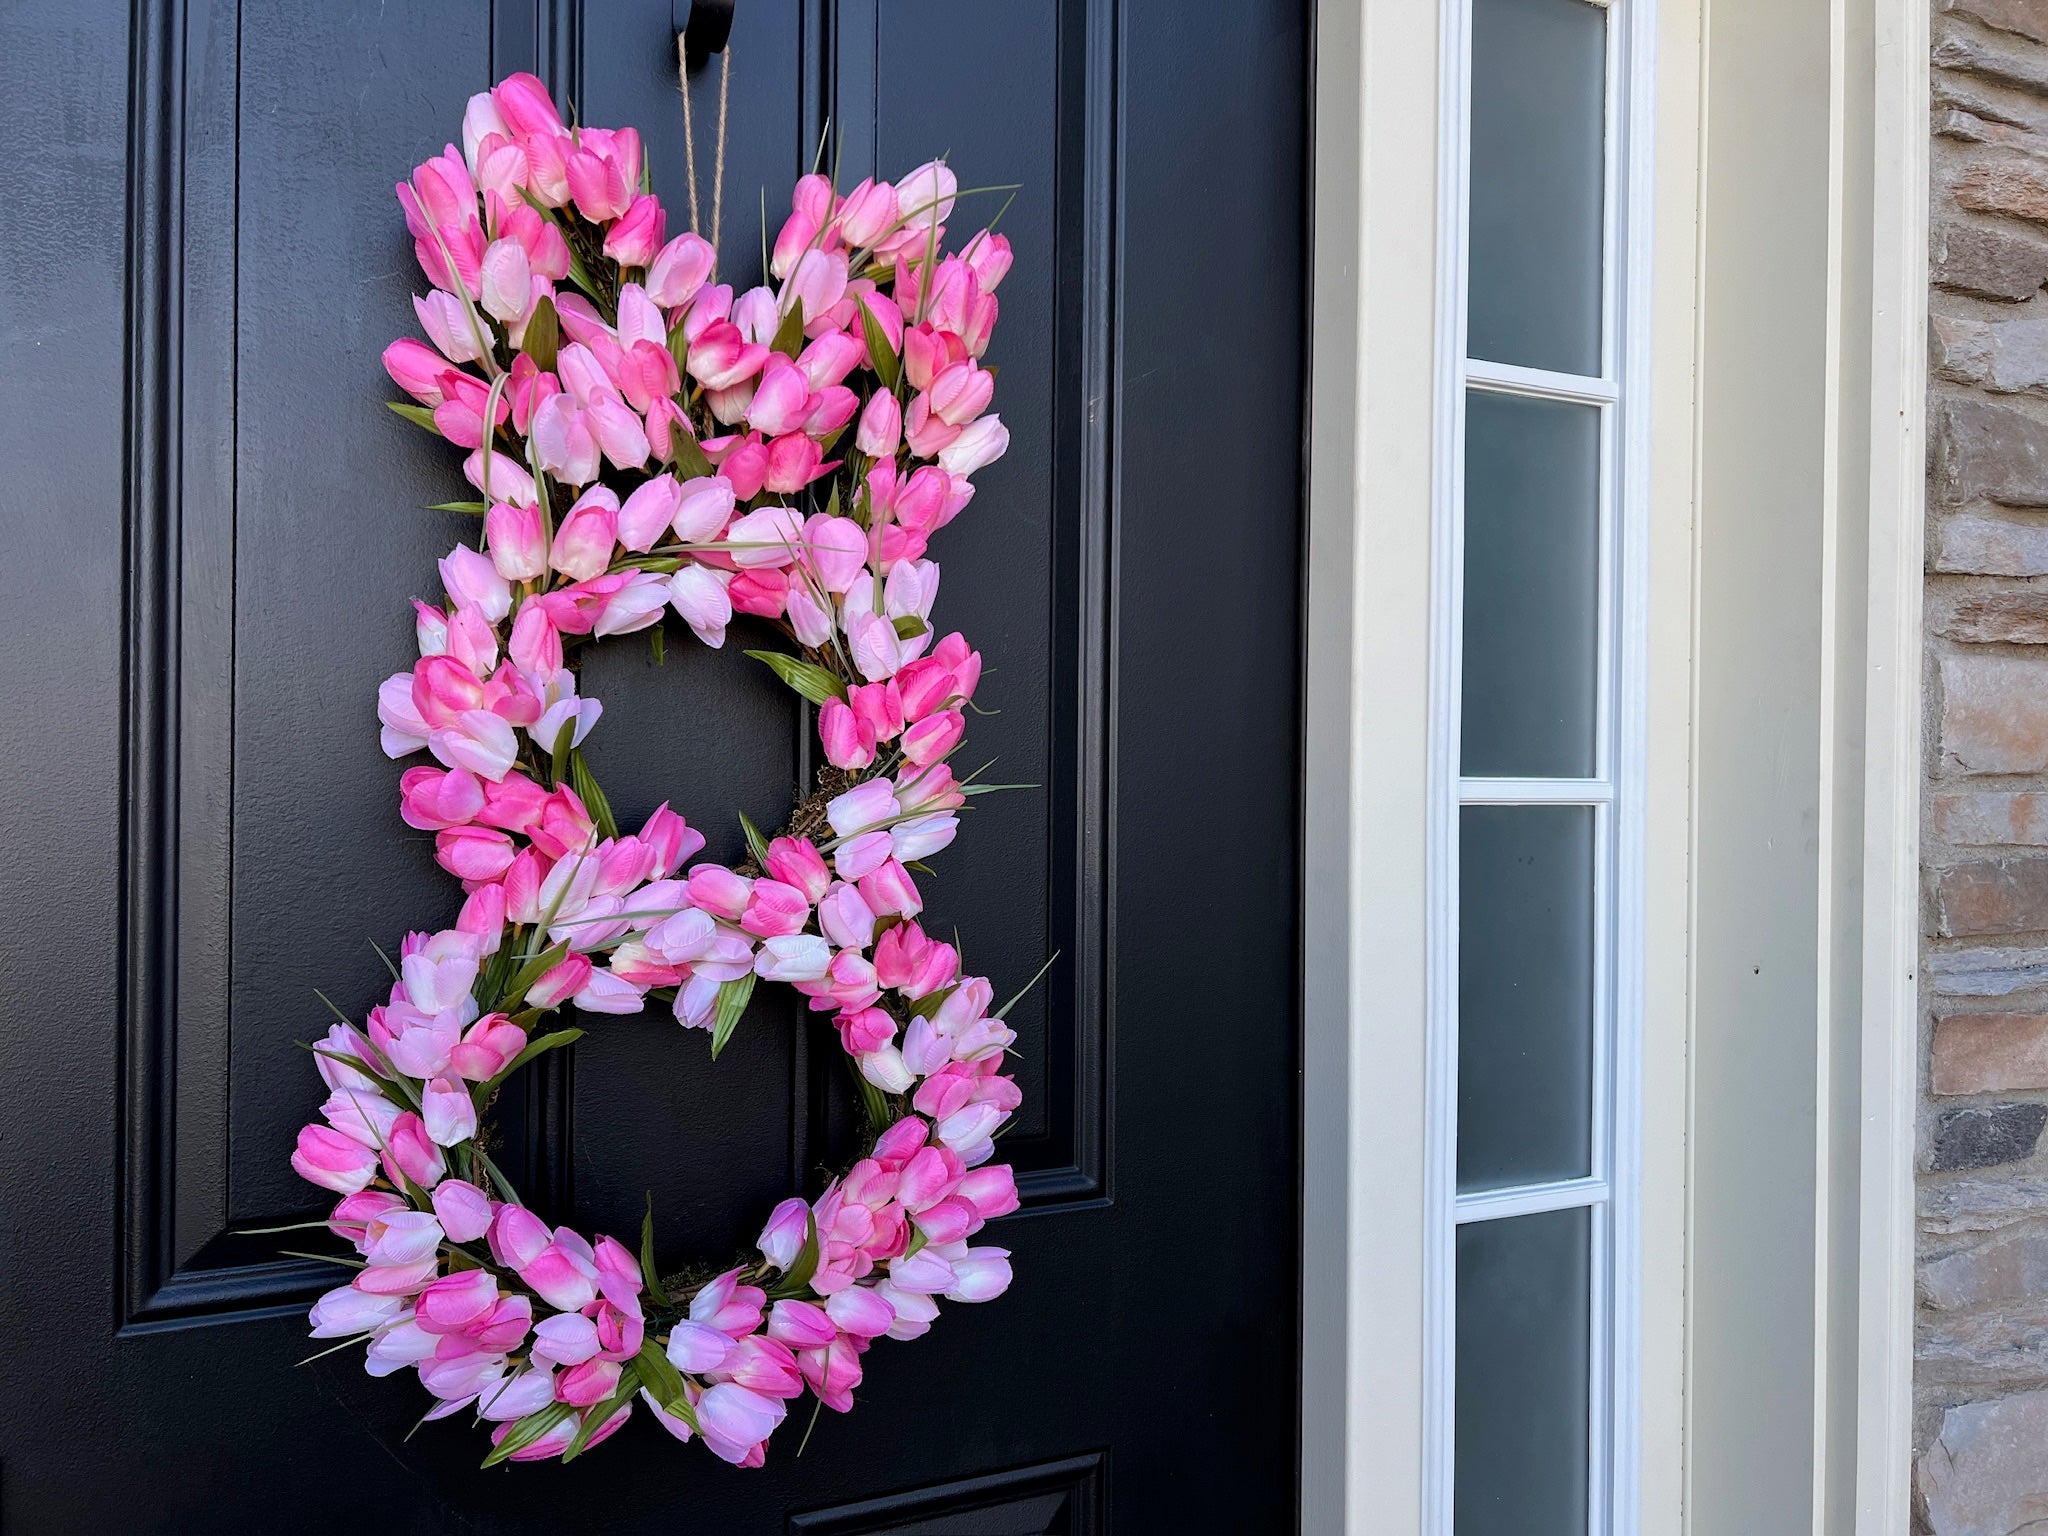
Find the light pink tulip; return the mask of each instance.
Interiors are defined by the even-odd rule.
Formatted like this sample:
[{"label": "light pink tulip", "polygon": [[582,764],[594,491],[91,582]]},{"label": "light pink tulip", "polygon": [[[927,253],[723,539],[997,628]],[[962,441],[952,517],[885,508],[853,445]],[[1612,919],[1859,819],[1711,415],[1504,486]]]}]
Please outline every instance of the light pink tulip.
[{"label": "light pink tulip", "polygon": [[494,1215],[492,1202],[477,1186],[462,1180],[449,1178],[441,1181],[431,1194],[434,1212],[449,1240],[459,1243],[473,1241],[485,1235],[491,1227]]},{"label": "light pink tulip", "polygon": [[466,1084],[457,1079],[444,1076],[428,1081],[422,1094],[423,1122],[428,1139],[440,1147],[454,1147],[474,1137],[477,1127],[476,1111]]},{"label": "light pink tulip", "polygon": [[291,1161],[293,1168],[304,1178],[322,1187],[346,1194],[363,1189],[374,1173],[377,1165],[377,1153],[354,1139],[327,1126],[309,1125],[301,1130]]}]

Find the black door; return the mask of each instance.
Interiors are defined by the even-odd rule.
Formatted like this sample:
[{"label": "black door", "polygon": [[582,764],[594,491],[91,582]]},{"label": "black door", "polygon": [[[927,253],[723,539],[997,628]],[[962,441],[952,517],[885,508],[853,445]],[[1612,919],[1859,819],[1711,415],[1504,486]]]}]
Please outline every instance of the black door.
[{"label": "black door", "polygon": [[[386,984],[371,941],[448,923],[454,897],[425,837],[404,835],[370,709],[377,681],[413,660],[407,596],[429,593],[458,517],[424,508],[466,495],[451,450],[384,410],[383,344],[412,330],[418,276],[391,187],[457,131],[467,95],[513,70],[534,70],[582,122],[639,127],[665,204],[687,207],[668,0],[16,0],[0,9],[1,431],[8,875],[0,884],[0,1512],[8,1531],[1244,1532],[1295,1521],[1297,1334],[1297,853],[1307,27],[1300,0],[745,1],[733,25],[725,246],[745,251],[831,124],[844,182],[946,153],[968,183],[1022,184],[1002,223],[1017,253],[992,354],[1013,446],[943,541],[942,624],[968,626],[988,665],[972,747],[1029,790],[984,799],[928,892],[929,913],[1007,993],[1058,952],[1046,982],[1013,1012],[1024,1110],[1007,1143],[1025,1205],[990,1234],[1015,1254],[1016,1284],[992,1305],[952,1308],[926,1339],[875,1347],[855,1411],[775,1438],[764,1470],[736,1470],[637,1421],[580,1461],[483,1470],[467,1417],[410,1430],[425,1401],[410,1378],[368,1379],[354,1350],[309,1363],[303,1310],[330,1275],[240,1232],[324,1211],[286,1159],[320,1092],[303,1049],[327,1024],[316,987],[359,1012]],[[843,1150],[848,1097],[832,1034],[766,988],[721,1060],[661,1015],[593,1019],[509,1116],[508,1151],[537,1201],[585,1228],[634,1235],[648,1191],[666,1242],[719,1256]],[[672,798],[729,861],[744,856],[731,808],[778,823],[808,726],[763,668],[680,637],[658,669],[644,644],[601,648],[587,677],[609,710],[591,755],[624,821]],[[695,84],[701,155],[716,108],[716,63]]]}]

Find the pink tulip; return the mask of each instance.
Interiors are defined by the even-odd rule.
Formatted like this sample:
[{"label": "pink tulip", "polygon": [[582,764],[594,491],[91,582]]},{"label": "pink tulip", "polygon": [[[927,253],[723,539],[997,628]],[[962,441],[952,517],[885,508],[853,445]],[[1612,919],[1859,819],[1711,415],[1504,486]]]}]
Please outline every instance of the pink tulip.
[{"label": "pink tulip", "polygon": [[511,595],[509,585],[486,555],[465,545],[459,545],[439,563],[440,574],[450,598],[457,604],[474,604],[488,621],[494,624],[503,620],[510,613]]},{"label": "pink tulip", "polygon": [[793,982],[818,980],[825,975],[831,963],[832,951],[824,939],[814,935],[798,934],[765,938],[759,950],[754,967],[756,974],[767,980]]},{"label": "pink tulip", "polygon": [[767,1336],[795,1350],[822,1347],[829,1344],[839,1331],[824,1308],[812,1303],[793,1299],[785,1299],[775,1303],[771,1311],[767,1328]]},{"label": "pink tulip", "polygon": [[741,927],[748,933],[761,937],[785,936],[799,933],[810,917],[810,904],[803,891],[770,878],[753,881],[745,908],[739,918]]},{"label": "pink tulip", "polygon": [[294,1169],[304,1178],[322,1187],[346,1194],[363,1189],[374,1173],[378,1160],[376,1152],[328,1126],[310,1125],[301,1130],[290,1161]]},{"label": "pink tulip", "polygon": [[914,921],[891,928],[876,945],[874,960],[880,986],[899,991],[913,1000],[923,997],[952,982],[958,974],[958,955],[951,945],[930,940]]},{"label": "pink tulip", "polygon": [[818,723],[819,733],[826,757],[836,767],[851,770],[865,768],[875,760],[877,740],[872,724],[859,716],[842,699],[830,698],[820,708]]},{"label": "pink tulip", "polygon": [[842,385],[845,378],[860,362],[863,356],[862,344],[847,332],[834,330],[811,340],[795,360],[811,390],[822,392]]},{"label": "pink tulip", "polygon": [[829,885],[830,876],[822,857],[809,839],[782,835],[770,842],[766,867],[769,876],[801,891],[808,902],[815,903]]},{"label": "pink tulip", "polygon": [[573,953],[543,974],[527,991],[525,999],[529,1006],[545,1009],[553,1009],[588,985],[592,967],[588,955]]},{"label": "pink tulip", "polygon": [[500,1012],[483,1016],[470,1025],[449,1054],[449,1066],[468,1081],[482,1082],[502,1071],[526,1044],[526,1033]]},{"label": "pink tulip", "polygon": [[456,826],[443,829],[436,835],[436,859],[441,866],[464,881],[493,881],[503,874],[511,862],[515,851],[511,839],[501,832],[479,826]]},{"label": "pink tulip", "polygon": [[538,578],[546,569],[545,548],[538,508],[501,503],[490,509],[485,518],[485,537],[493,564],[499,575],[508,581],[526,581]]},{"label": "pink tulip", "polygon": [[998,416],[991,414],[982,417],[962,429],[958,437],[938,453],[939,465],[952,474],[970,475],[1001,457],[1008,450],[1009,436]]},{"label": "pink tulip", "polygon": [[952,1257],[951,1264],[956,1278],[954,1286],[945,1292],[948,1300],[971,1303],[987,1301],[999,1296],[1009,1287],[1012,1277],[1009,1250],[990,1247],[966,1248],[963,1254]]},{"label": "pink tulip", "polygon": [[420,1294],[415,1305],[415,1315],[420,1327],[429,1333],[444,1335],[460,1333],[490,1314],[498,1300],[497,1287],[487,1270],[471,1269],[449,1274],[428,1285]]},{"label": "pink tulip", "polygon": [[704,836],[690,827],[682,816],[672,811],[665,802],[650,815],[638,836],[653,853],[652,872],[657,879],[666,879],[674,874],[681,863],[704,847]]},{"label": "pink tulip", "polygon": [[709,277],[715,263],[715,253],[707,242],[693,233],[678,236],[662,247],[649,266],[646,289],[651,299],[666,309],[674,309],[689,303]]},{"label": "pink tulip", "polygon": [[913,917],[922,910],[921,895],[907,870],[899,860],[891,857],[860,881],[859,890],[863,901],[877,918],[888,916]]},{"label": "pink tulip", "polygon": [[851,1056],[864,1057],[880,1051],[891,1043],[897,1031],[896,1021],[885,1011],[875,1007],[864,1007],[857,1010],[839,1014],[834,1021],[839,1029],[844,1047]]},{"label": "pink tulip", "polygon": [[472,774],[463,769],[441,770],[422,767],[408,770],[401,778],[401,820],[418,830],[439,830],[468,824],[484,807],[484,795],[480,781]]},{"label": "pink tulip", "polygon": [[982,293],[993,293],[1012,265],[1012,249],[1007,237],[984,230],[971,239],[962,253],[962,258],[975,277]]},{"label": "pink tulip", "polygon": [[406,1180],[423,1189],[431,1189],[446,1174],[446,1163],[441,1147],[430,1138],[419,1115],[406,1111],[397,1118],[384,1151],[382,1160],[385,1173],[393,1183],[402,1186]]},{"label": "pink tulip", "polygon": [[825,1406],[842,1413],[851,1410],[852,1391],[862,1380],[862,1371],[858,1354],[850,1339],[840,1334],[827,1347],[805,1350],[798,1356],[800,1369],[813,1392]]},{"label": "pink tulip", "polygon": [[991,1165],[969,1171],[963,1175],[957,1190],[958,1195],[971,1203],[980,1217],[985,1220],[1009,1214],[1019,1208],[1020,1203],[1013,1170],[1007,1165]]},{"label": "pink tulip", "polygon": [[506,1203],[498,1208],[489,1235],[489,1245],[494,1258],[500,1264],[518,1271],[538,1257],[552,1239],[552,1232],[533,1212],[521,1206]]},{"label": "pink tulip", "polygon": [[561,130],[562,121],[543,83],[531,73],[512,74],[490,90],[490,98],[498,114],[513,134],[523,137],[532,134]]},{"label": "pink tulip", "polygon": [[466,1085],[458,1079],[442,1076],[426,1083],[422,1096],[424,1128],[429,1139],[440,1147],[454,1147],[474,1137],[477,1127],[477,1114]]},{"label": "pink tulip", "polygon": [[687,352],[686,371],[707,389],[730,389],[758,375],[770,354],[766,345],[746,341],[738,327],[730,321],[717,321],[708,326],[691,343]]},{"label": "pink tulip", "polygon": [[634,553],[645,553],[669,531],[681,503],[683,489],[673,476],[660,473],[633,491],[619,508],[616,521],[618,542]]},{"label": "pink tulip", "polygon": [[818,904],[817,915],[820,930],[836,946],[842,949],[863,950],[872,942],[875,914],[855,886],[835,881]]},{"label": "pink tulip", "polygon": [[579,1313],[569,1312],[552,1315],[535,1326],[533,1353],[535,1358],[566,1366],[576,1366],[595,1357],[599,1347],[596,1325]]},{"label": "pink tulip", "polygon": [[552,1240],[533,1260],[518,1269],[521,1280],[551,1306],[563,1311],[579,1310],[596,1297],[597,1270],[590,1244],[566,1227],[557,1227]]},{"label": "pink tulip", "polygon": [[665,215],[658,198],[642,193],[633,199],[623,215],[606,234],[603,246],[604,254],[625,267],[648,267],[662,248],[665,237]]},{"label": "pink tulip", "polygon": [[901,409],[893,394],[879,389],[863,408],[855,437],[855,446],[860,452],[875,458],[886,459],[894,455],[900,443],[903,425]]},{"label": "pink tulip", "polygon": [[580,1407],[590,1406],[609,1398],[616,1391],[622,1368],[617,1362],[595,1359],[567,1368],[556,1380],[556,1395],[558,1400]]},{"label": "pink tulip", "polygon": [[885,1333],[894,1320],[893,1308],[870,1288],[855,1286],[836,1293],[826,1301],[825,1310],[835,1325],[849,1334],[864,1338],[872,1338]]},{"label": "pink tulip", "polygon": [[464,1180],[445,1178],[435,1187],[431,1196],[435,1214],[449,1240],[459,1243],[474,1241],[488,1233],[493,1221],[493,1204],[479,1187]]},{"label": "pink tulip", "polygon": [[794,1398],[803,1391],[804,1383],[796,1360],[788,1346],[775,1339],[756,1334],[736,1341],[719,1370],[719,1377],[767,1397],[782,1399]]},{"label": "pink tulip", "polygon": [[903,737],[902,748],[904,756],[911,764],[925,765],[942,760],[956,747],[964,735],[965,719],[959,710],[946,710],[927,716],[908,728]]},{"label": "pink tulip", "polygon": [[746,411],[749,426],[770,436],[800,430],[810,407],[811,393],[804,375],[793,363],[778,354],[771,354],[766,362]]},{"label": "pink tulip", "polygon": [[605,573],[616,539],[619,504],[616,495],[602,486],[592,486],[572,505],[555,531],[550,558],[553,568],[573,581],[585,581]]},{"label": "pink tulip", "polygon": [[396,1320],[403,1310],[403,1302],[399,1297],[367,1294],[351,1286],[344,1285],[322,1295],[310,1310],[311,1336],[315,1338],[345,1338],[369,1332]]},{"label": "pink tulip", "polygon": [[841,200],[837,216],[841,235],[849,246],[857,249],[872,246],[890,230],[899,217],[898,201],[895,190],[889,183],[864,180]]},{"label": "pink tulip", "polygon": [[351,1087],[335,1090],[322,1105],[321,1114],[334,1128],[366,1148],[381,1149],[388,1138],[399,1109],[375,1089],[365,1090]]},{"label": "pink tulip", "polygon": [[448,361],[433,349],[412,338],[403,338],[392,343],[383,353],[383,363],[392,380],[420,403],[431,409],[440,405],[445,398],[441,385],[441,377],[448,369]]},{"label": "pink tulip", "polygon": [[779,1270],[788,1270],[795,1262],[807,1236],[810,1208],[804,1200],[792,1198],[783,1201],[776,1206],[757,1241],[757,1246],[767,1260]]},{"label": "pink tulip", "polygon": [[465,768],[482,777],[494,781],[503,777],[516,759],[518,749],[511,725],[484,708],[463,711],[448,726],[431,731],[428,743],[435,756],[449,766]]},{"label": "pink tulip", "polygon": [[697,1415],[706,1445],[728,1462],[738,1463],[771,1435],[784,1416],[784,1403],[728,1381],[711,1387],[697,1406]]},{"label": "pink tulip", "polygon": [[934,378],[928,391],[931,412],[941,420],[952,426],[963,427],[983,413],[993,396],[994,376],[969,359],[949,365]]}]

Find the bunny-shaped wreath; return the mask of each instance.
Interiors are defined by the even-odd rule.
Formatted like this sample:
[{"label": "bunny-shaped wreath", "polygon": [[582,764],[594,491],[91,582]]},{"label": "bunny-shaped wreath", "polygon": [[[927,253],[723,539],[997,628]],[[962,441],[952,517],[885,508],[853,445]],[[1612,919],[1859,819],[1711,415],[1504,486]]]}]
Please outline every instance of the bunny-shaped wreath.
[{"label": "bunny-shaped wreath", "polygon": [[[639,1399],[668,1431],[739,1465],[759,1465],[789,1402],[804,1393],[846,1412],[872,1340],[921,1336],[945,1299],[982,1302],[1008,1287],[1008,1253],[969,1240],[1019,1199],[992,1141],[1020,1098],[1002,1063],[1012,1037],[983,980],[918,925],[917,861],[949,845],[968,794],[949,769],[982,661],[957,632],[934,643],[929,618],[939,578],[926,541],[969,503],[969,476],[1007,447],[982,366],[1010,249],[985,229],[955,255],[941,251],[958,184],[942,162],[841,194],[820,174],[802,178],[769,263],[775,282],[735,297],[695,233],[668,239],[634,130],[567,129],[538,79],[518,74],[469,101],[462,138],[396,189],[432,291],[415,306],[431,342],[395,341],[383,361],[415,403],[392,407],[463,449],[484,537],[440,561],[446,607],[416,603],[420,660],[379,689],[384,751],[439,760],[403,773],[400,812],[468,893],[453,928],[405,938],[388,1002],[335,1024],[313,1050],[330,1095],[291,1159],[302,1176],[343,1196],[325,1226],[354,1244],[356,1275],[312,1307],[313,1336],[365,1343],[372,1375],[414,1366],[439,1418],[466,1408],[493,1426],[491,1462],[574,1456],[617,1430]],[[487,1152],[486,1115],[507,1076],[582,1032],[538,1030],[566,1002],[587,1014],[636,1014],[655,998],[722,1048],[758,980],[789,983],[834,1021],[861,1086],[868,1151],[816,1200],[779,1204],[758,1239],[761,1260],[685,1287],[657,1271],[650,1217],[637,1248],[547,1224],[522,1204]],[[747,825],[748,863],[686,865],[705,840],[664,804],[635,832],[621,832],[580,751],[602,708],[578,692],[575,658],[589,640],[658,626],[668,608],[715,648],[735,610],[772,620],[796,649],[752,652],[815,706],[827,768],[774,839]]]}]

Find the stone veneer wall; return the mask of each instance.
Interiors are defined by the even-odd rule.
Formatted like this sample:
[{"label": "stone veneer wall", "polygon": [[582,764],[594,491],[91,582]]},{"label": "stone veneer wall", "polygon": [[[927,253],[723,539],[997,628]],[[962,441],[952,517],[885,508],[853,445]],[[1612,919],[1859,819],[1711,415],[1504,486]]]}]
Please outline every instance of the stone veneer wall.
[{"label": "stone veneer wall", "polygon": [[1999,1536],[2048,1530],[2048,1016],[2048,293],[2048,0],[1933,0],[1928,572],[1926,576],[1923,1027],[1916,1337],[1915,1530],[1935,1536]]}]

